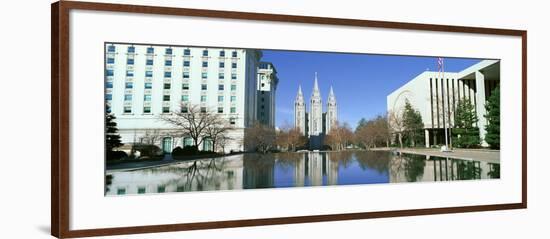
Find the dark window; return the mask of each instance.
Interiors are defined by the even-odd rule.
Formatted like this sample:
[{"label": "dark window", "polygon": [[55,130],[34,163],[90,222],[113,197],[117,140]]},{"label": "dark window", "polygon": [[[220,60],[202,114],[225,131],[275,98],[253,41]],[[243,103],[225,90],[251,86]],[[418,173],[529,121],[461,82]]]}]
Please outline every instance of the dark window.
[{"label": "dark window", "polygon": [[105,85],[106,88],[112,88],[113,87],[113,83],[111,82],[106,82]]},{"label": "dark window", "polygon": [[189,72],[183,72],[183,77],[184,79],[188,79],[190,76]]},{"label": "dark window", "polygon": [[114,75],[114,71],[112,69],[108,69],[107,71],[106,69],[106,75],[109,76],[113,76]]},{"label": "dark window", "polygon": [[165,60],[165,66],[172,66],[172,61],[170,60]]},{"label": "dark window", "polygon": [[189,56],[190,54],[190,49],[185,49],[184,51],[184,55]]},{"label": "dark window", "polygon": [[132,111],[131,107],[127,106],[125,107],[124,108],[124,113],[131,113]]},{"label": "dark window", "polygon": [[128,53],[135,53],[135,47],[134,46],[130,46],[129,48],[128,46]]},{"label": "dark window", "polygon": [[219,66],[220,68],[224,68],[225,66],[224,62],[219,62]]},{"label": "dark window", "polygon": [[203,50],[203,54],[201,55],[205,56],[208,56],[208,50]]},{"label": "dark window", "polygon": [[133,87],[133,82],[126,82],[125,84],[125,88],[128,89],[132,89]]},{"label": "dark window", "polygon": [[170,55],[172,54],[172,48],[168,48],[165,50],[165,54]]},{"label": "dark window", "polygon": [[201,113],[206,113],[207,112],[206,107],[201,107],[200,109]]},{"label": "dark window", "polygon": [[182,89],[185,90],[189,90],[189,84],[187,83],[183,83],[182,85]]},{"label": "dark window", "polygon": [[188,67],[190,66],[190,61],[184,61],[183,64],[183,66]]},{"label": "dark window", "polygon": [[163,95],[163,101],[170,101],[170,95]]},{"label": "dark window", "polygon": [[164,83],[164,89],[170,89],[171,88],[171,84],[169,83]]},{"label": "dark window", "polygon": [[146,61],[146,65],[150,65],[148,66],[153,65],[153,59],[147,59]]},{"label": "dark window", "polygon": [[109,64],[113,64],[114,62],[114,58],[107,58],[107,63]]},{"label": "dark window", "polygon": [[218,90],[219,89],[221,91],[225,90],[224,89],[224,85],[223,84],[219,84]]},{"label": "dark window", "polygon": [[152,89],[152,83],[148,83],[150,82],[146,83],[145,83],[144,87],[146,88],[144,89]]},{"label": "dark window", "polygon": [[168,78],[171,77],[171,72],[164,72],[164,77]]},{"label": "dark window", "polygon": [[108,52],[115,52],[116,47],[113,45],[109,45],[108,48]]},{"label": "dark window", "polygon": [[127,72],[126,76],[129,77],[133,77],[134,76],[134,72],[132,71],[127,71]]},{"label": "dark window", "polygon": [[148,47],[147,49],[147,53],[150,54],[154,53],[154,48],[152,47]]},{"label": "dark window", "polygon": [[223,51],[220,51],[219,56],[221,57],[225,57],[225,51],[221,50]]},{"label": "dark window", "polygon": [[143,112],[146,113],[151,113],[151,107],[144,107]]},{"label": "dark window", "polygon": [[107,99],[105,100],[112,100],[112,94],[106,94],[105,98]]},{"label": "dark window", "polygon": [[201,86],[201,90],[207,90],[207,85],[206,84],[202,84]]},{"label": "dark window", "polygon": [[232,68],[237,68],[237,63],[232,63]]},{"label": "dark window", "polygon": [[223,107],[218,107],[218,111],[216,112],[220,113],[223,113]]},{"label": "dark window", "polygon": [[162,110],[163,108],[163,113],[169,113],[170,112],[170,108],[168,107],[163,107]]},{"label": "dark window", "polygon": [[152,71],[146,71],[145,74],[146,77],[152,77],[153,73]]},{"label": "dark window", "polygon": [[202,63],[202,67],[208,67],[208,62],[204,61]]},{"label": "dark window", "polygon": [[184,106],[181,108],[181,112],[184,113],[188,113],[188,107]]},{"label": "dark window", "polygon": [[237,57],[237,51],[233,51],[232,53],[232,57]]}]

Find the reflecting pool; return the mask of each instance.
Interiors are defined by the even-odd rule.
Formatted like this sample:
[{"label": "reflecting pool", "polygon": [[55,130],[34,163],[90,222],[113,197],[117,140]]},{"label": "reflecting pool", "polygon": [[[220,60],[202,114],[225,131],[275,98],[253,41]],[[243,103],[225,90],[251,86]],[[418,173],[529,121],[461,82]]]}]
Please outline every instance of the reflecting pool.
[{"label": "reflecting pool", "polygon": [[106,195],[143,194],[152,193],[247,189],[337,185],[416,182],[493,179],[500,178],[500,165],[495,163],[420,155],[406,154],[399,154],[387,151],[346,151],[342,152],[319,152],[260,154],[241,154],[218,158],[187,161],[166,166],[130,171],[108,173],[106,183]]}]

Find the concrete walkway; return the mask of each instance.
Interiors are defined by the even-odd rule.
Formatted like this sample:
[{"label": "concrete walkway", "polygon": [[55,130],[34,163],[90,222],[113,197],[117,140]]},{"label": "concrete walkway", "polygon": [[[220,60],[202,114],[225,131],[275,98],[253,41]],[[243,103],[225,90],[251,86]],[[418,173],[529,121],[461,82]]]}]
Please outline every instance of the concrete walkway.
[{"label": "concrete walkway", "polygon": [[398,152],[414,154],[420,154],[432,156],[444,157],[448,157],[461,159],[470,160],[482,161],[492,163],[500,163],[500,150],[476,149],[453,149],[452,152],[442,152],[438,149],[432,148],[402,148],[404,149],[397,148],[393,149]]}]

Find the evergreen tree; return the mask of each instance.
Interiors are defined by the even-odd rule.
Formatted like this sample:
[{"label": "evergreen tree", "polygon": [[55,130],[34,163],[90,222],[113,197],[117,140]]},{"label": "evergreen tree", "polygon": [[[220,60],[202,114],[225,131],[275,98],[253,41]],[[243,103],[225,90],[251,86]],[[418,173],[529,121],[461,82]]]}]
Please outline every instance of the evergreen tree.
[{"label": "evergreen tree", "polygon": [[479,146],[480,143],[479,130],[476,126],[478,119],[474,107],[469,100],[460,99],[456,107],[454,123],[454,127],[452,131],[453,137],[453,144],[460,148],[470,148],[474,147]]},{"label": "evergreen tree", "polygon": [[117,118],[111,113],[106,113],[105,118],[106,116],[106,148],[107,152],[112,152],[114,148],[122,146],[120,134],[119,136],[118,131],[117,124],[114,120]]},{"label": "evergreen tree", "polygon": [[490,148],[496,149],[500,149],[500,91],[498,85],[492,92],[488,100],[486,106],[485,104],[487,114],[484,116],[488,123],[485,128],[486,132],[485,141],[489,144]]},{"label": "evergreen tree", "polygon": [[422,144],[423,140],[423,136],[422,131],[424,126],[420,112],[414,109],[408,100],[405,103],[405,107],[403,113],[403,117],[404,135],[408,143],[414,147],[418,144]]}]

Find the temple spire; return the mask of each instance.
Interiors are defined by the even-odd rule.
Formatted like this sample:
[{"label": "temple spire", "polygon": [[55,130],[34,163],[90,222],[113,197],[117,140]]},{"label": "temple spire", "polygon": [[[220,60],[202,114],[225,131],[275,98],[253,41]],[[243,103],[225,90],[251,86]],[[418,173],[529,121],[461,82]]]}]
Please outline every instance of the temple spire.
[{"label": "temple spire", "polygon": [[301,85],[299,85],[298,91],[296,97],[296,102],[302,102],[304,101],[303,97],[302,88],[301,90]]},{"label": "temple spire", "polygon": [[314,86],[313,89],[312,93],[312,97],[320,97],[320,91],[318,85],[318,79],[317,72],[315,72]]}]

